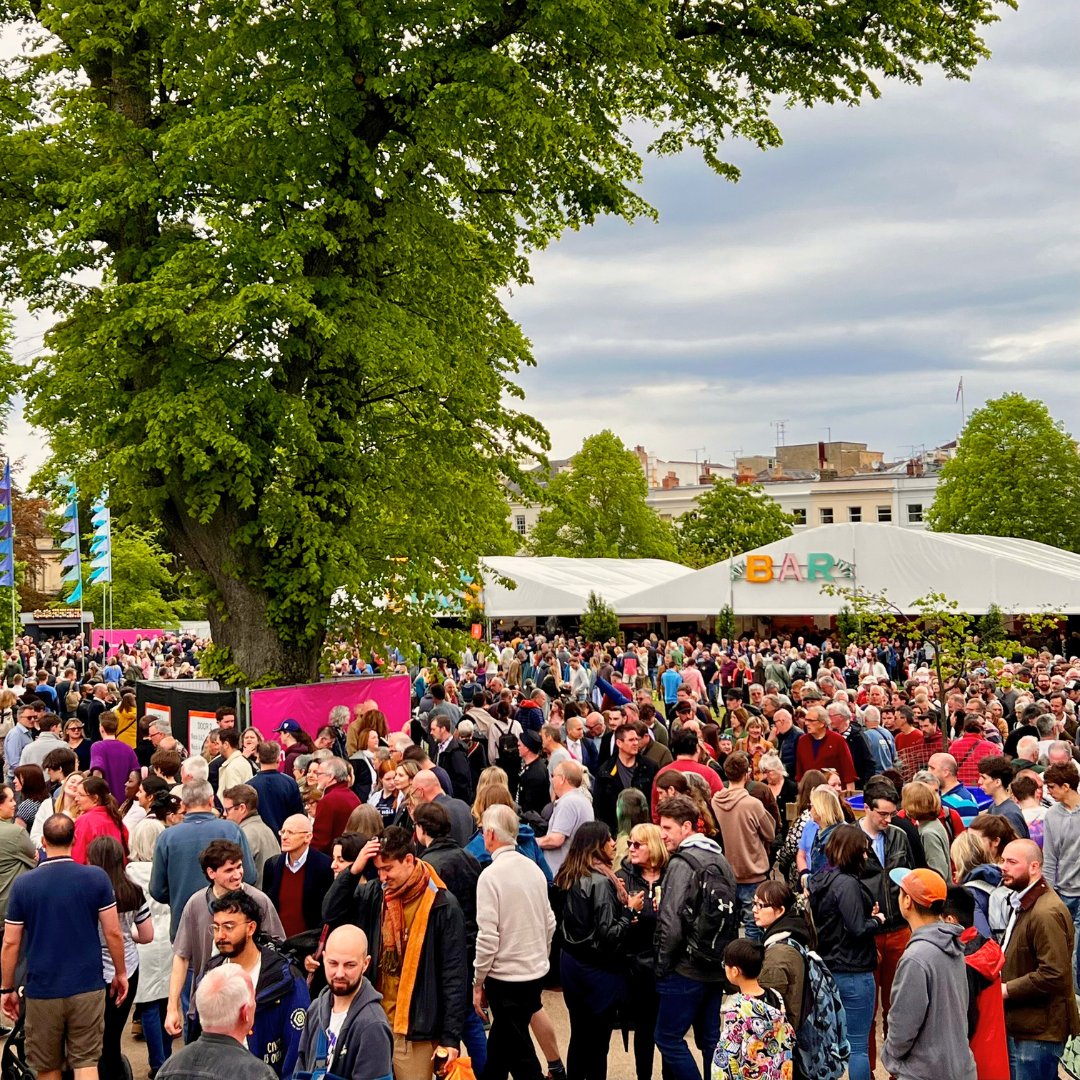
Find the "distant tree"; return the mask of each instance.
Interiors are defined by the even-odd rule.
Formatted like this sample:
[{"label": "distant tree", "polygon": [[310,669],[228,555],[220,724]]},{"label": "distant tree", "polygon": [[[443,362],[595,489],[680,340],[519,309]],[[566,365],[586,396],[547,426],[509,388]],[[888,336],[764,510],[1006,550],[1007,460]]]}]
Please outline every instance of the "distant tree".
[{"label": "distant tree", "polygon": [[1080,551],[1080,459],[1075,441],[1050,414],[1045,404],[1015,392],[991,401],[971,415],[959,439],[956,456],[944,465],[935,499],[926,517],[932,531],[978,534],[1034,540],[1067,550]]},{"label": "distant tree", "polygon": [[[177,629],[185,607],[190,606],[190,601],[183,604],[167,597],[177,597],[177,586],[168,555],[151,535],[134,528],[114,526],[112,542],[113,579],[112,584],[112,624],[119,628],[146,628]],[[104,586],[97,585],[84,588],[83,606],[94,611],[98,627],[105,625]],[[88,563],[84,567],[84,581],[89,582],[90,572]]]},{"label": "distant tree", "polygon": [[733,608],[729,605],[724,605],[718,614],[715,623],[715,635],[717,639],[732,641],[736,634],[736,626]]},{"label": "distant tree", "polygon": [[719,476],[714,478],[713,486],[698,499],[696,506],[678,519],[676,530],[680,560],[689,566],[702,567],[791,536],[794,517],[785,513],[760,485],[743,485]]},{"label": "distant tree", "polygon": [[580,621],[580,637],[587,642],[605,642],[617,636],[619,627],[618,617],[614,609],[607,604],[596,592],[590,591],[586,607]]},{"label": "distant tree", "polygon": [[677,555],[672,528],[647,505],[648,485],[639,461],[612,431],[606,430],[586,439],[571,463],[571,469],[552,478],[543,495],[544,507],[530,535],[529,549],[533,555],[589,558],[655,558],[675,560]]}]

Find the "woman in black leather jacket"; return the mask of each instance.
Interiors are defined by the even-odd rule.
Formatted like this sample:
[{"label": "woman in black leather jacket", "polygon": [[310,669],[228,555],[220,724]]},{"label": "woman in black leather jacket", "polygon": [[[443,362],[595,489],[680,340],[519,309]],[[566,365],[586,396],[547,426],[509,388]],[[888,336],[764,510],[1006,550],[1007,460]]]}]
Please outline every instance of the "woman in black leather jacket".
[{"label": "woman in black leather jacket", "polygon": [[634,913],[641,910],[645,898],[641,892],[631,897],[612,869],[616,844],[606,823],[590,821],[578,827],[565,860],[555,879],[555,886],[565,892],[562,928],[564,942],[560,965],[561,979],[571,1027],[566,1066],[567,1080],[606,1080],[608,1051],[620,1004],[626,995],[626,943]]},{"label": "woman in black leather jacket", "polygon": [[659,828],[652,824],[637,824],[630,830],[628,853],[616,873],[630,897],[641,892],[643,899],[642,908],[633,917],[626,941],[625,949],[629,966],[629,991],[623,1010],[624,1019],[634,1028],[634,1052],[637,1080],[652,1080],[655,1047],[654,1034],[659,1002],[655,977],[655,944],[657,909],[661,899],[663,876],[669,859]]},{"label": "woman in black leather jacket", "polygon": [[875,993],[874,971],[877,965],[875,934],[885,919],[868,887],[860,878],[867,860],[868,838],[859,825],[836,825],[825,847],[827,865],[809,878],[810,903],[818,936],[818,951],[835,980],[845,1009],[851,1054],[849,1065],[849,1080],[871,1080],[868,1052],[869,1033],[873,1022]]}]

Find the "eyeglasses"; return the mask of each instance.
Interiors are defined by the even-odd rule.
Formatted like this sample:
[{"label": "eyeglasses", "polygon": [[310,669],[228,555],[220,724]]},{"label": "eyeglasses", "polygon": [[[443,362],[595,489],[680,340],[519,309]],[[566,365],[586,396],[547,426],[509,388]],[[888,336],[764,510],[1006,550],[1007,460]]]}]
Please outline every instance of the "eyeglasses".
[{"label": "eyeglasses", "polygon": [[632,840],[628,842],[628,848],[635,850],[643,848],[647,846],[645,842],[635,841]]},{"label": "eyeglasses", "polygon": [[752,902],[752,909],[757,910],[764,909],[773,907],[774,906],[758,899],[754,899]]}]

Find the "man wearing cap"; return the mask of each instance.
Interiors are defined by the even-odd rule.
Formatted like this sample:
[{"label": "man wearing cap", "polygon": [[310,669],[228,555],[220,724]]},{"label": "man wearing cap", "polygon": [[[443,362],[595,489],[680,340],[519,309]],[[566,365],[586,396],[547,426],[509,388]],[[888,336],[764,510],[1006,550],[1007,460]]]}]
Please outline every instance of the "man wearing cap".
[{"label": "man wearing cap", "polygon": [[550,789],[550,780],[546,764],[542,756],[542,741],[539,733],[530,729],[522,731],[518,738],[518,744],[522,767],[518,778],[516,798],[523,815],[531,811],[540,813],[551,800]]},{"label": "man wearing cap", "polygon": [[882,1051],[882,1063],[897,1080],[921,1080],[935,1075],[953,1080],[977,1080],[975,1062],[967,1040],[969,993],[960,926],[942,921],[941,914],[947,895],[947,885],[938,873],[928,869],[907,870],[900,868],[890,871],[889,877],[899,886],[899,908],[912,933],[898,966],[893,988],[887,1036]]},{"label": "man wearing cap", "polygon": [[1072,960],[1074,944],[1074,929],[1071,914],[1043,877],[1042,852],[1032,840],[1016,840],[1007,845],[1001,855],[1002,883],[1012,891],[1011,913],[1004,937],[1005,963],[1001,979],[1010,1064],[1014,1080],[1057,1080],[1058,1065],[1068,1038],[1080,1033],[1080,1021],[1073,989]]},{"label": "man wearing cap", "polygon": [[280,743],[285,752],[281,770],[287,776],[292,776],[295,758],[306,752],[305,748],[295,737],[303,730],[299,722],[293,719],[286,719],[273,731],[280,735]]}]

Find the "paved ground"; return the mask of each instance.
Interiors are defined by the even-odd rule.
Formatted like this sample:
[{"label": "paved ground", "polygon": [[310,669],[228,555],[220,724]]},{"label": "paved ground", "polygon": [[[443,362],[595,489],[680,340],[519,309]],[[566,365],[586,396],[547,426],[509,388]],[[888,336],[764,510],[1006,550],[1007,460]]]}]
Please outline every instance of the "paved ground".
[{"label": "paved ground", "polygon": [[[609,1057],[609,1080],[636,1080],[632,1050],[633,1046],[631,1035],[630,1052],[624,1051],[621,1033],[616,1033],[612,1040]],[[549,993],[544,994],[545,1005],[553,1020],[564,1056],[569,1036],[569,1021],[561,993]],[[130,1034],[125,1037],[124,1050],[132,1064],[134,1080],[146,1080],[148,1072],[145,1044],[131,1039]],[[654,1080],[660,1080],[660,1064],[658,1054],[654,1063]],[[878,1080],[887,1080],[887,1074],[879,1068],[875,1075]],[[113,1080],[105,1077],[101,1080]]]}]

